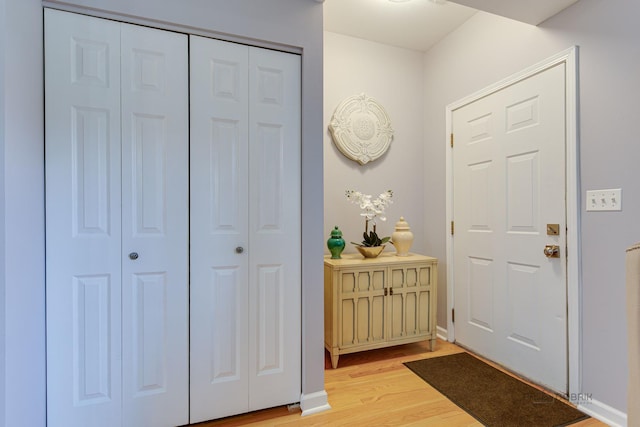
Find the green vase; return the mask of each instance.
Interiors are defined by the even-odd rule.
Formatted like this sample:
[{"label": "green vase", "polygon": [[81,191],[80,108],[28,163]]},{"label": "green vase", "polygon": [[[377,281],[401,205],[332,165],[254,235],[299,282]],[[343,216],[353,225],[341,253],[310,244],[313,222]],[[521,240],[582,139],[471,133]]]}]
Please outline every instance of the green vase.
[{"label": "green vase", "polygon": [[331,254],[331,259],[341,259],[341,254],[345,247],[345,242],[342,237],[342,233],[338,227],[339,226],[335,226],[331,233],[331,237],[328,239],[327,244],[329,250]]}]

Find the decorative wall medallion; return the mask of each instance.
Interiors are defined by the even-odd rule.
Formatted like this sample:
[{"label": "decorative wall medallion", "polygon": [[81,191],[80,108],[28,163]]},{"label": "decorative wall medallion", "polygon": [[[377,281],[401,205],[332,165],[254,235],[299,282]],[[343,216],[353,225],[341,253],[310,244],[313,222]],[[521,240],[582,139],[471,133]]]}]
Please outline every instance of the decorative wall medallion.
[{"label": "decorative wall medallion", "polygon": [[358,162],[362,165],[375,160],[386,152],[393,138],[393,130],[391,126],[390,119],[384,109],[375,99],[368,97],[364,93],[346,99],[339,104],[334,113],[329,126],[334,142],[340,151],[348,158]]}]

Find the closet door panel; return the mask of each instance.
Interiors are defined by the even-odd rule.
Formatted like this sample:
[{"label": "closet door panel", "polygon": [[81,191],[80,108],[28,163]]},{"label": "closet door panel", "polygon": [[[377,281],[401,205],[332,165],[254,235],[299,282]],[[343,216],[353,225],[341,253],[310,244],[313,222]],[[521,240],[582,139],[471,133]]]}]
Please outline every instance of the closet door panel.
[{"label": "closet door panel", "polygon": [[[47,393],[49,426],[174,426],[188,423],[188,108],[187,37],[49,9],[45,11],[46,166],[47,274]],[[135,261],[128,256],[133,251],[140,255]]]},{"label": "closet door panel", "polygon": [[120,186],[120,61],[119,24],[46,9],[45,23],[46,165],[46,245],[47,363],[47,409],[49,426],[112,426],[120,424],[121,380],[121,355]]},{"label": "closet door panel", "polygon": [[172,426],[188,424],[188,153],[189,138],[188,121],[188,36],[122,23],[121,41],[122,63],[122,254],[123,287],[122,294],[123,318],[123,426]]},{"label": "closet door panel", "polygon": [[249,58],[249,107],[250,111],[249,130],[249,200],[251,248],[249,271],[249,350],[252,361],[249,365],[249,409],[253,410],[299,401],[301,390],[301,355],[300,350],[301,320],[301,196],[300,178],[301,174],[300,81],[300,56],[258,48],[251,48]]},{"label": "closet door panel", "polygon": [[191,81],[191,128],[190,231],[191,295],[190,318],[191,323],[190,416],[192,423],[248,411],[248,323],[247,316],[248,284],[247,264],[252,250],[249,246],[248,227],[248,165],[246,161],[248,153],[248,79],[247,75],[248,47],[192,36],[190,45]]}]

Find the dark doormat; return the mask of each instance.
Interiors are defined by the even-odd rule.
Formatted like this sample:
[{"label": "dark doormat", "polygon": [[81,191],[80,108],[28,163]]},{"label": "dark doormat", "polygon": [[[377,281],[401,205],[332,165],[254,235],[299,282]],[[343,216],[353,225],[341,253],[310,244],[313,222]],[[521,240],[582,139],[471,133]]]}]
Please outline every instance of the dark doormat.
[{"label": "dark doormat", "polygon": [[408,368],[454,403],[488,427],[546,427],[565,426],[590,417],[571,406],[489,365],[466,352],[404,363]]}]

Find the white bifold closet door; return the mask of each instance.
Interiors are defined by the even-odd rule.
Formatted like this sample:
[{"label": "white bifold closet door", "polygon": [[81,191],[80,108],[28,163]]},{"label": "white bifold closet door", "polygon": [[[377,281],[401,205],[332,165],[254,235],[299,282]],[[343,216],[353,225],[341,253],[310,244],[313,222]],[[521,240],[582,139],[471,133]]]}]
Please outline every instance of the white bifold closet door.
[{"label": "white bifold closet door", "polygon": [[301,238],[300,56],[192,36],[190,40],[191,106],[190,252],[191,296],[191,355],[190,392],[191,423],[299,401],[301,392]]},{"label": "white bifold closet door", "polygon": [[188,38],[182,35],[52,10],[45,10],[46,167],[46,229],[47,383],[47,426],[52,427],[177,426],[188,422]]}]

